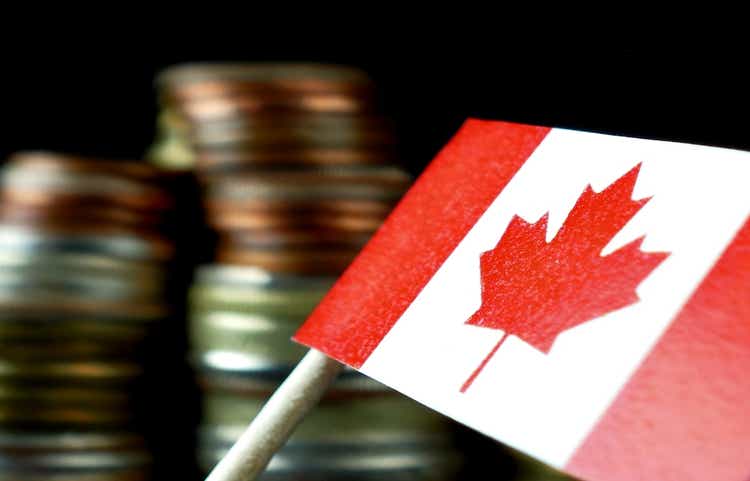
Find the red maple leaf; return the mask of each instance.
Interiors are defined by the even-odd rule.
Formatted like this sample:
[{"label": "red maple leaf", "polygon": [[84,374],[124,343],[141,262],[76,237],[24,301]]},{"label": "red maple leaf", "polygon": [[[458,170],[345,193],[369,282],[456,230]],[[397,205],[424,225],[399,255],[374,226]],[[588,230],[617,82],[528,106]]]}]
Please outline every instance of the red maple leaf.
[{"label": "red maple leaf", "polygon": [[605,256],[600,252],[618,231],[648,202],[649,198],[632,201],[631,196],[640,168],[640,164],[599,193],[595,193],[589,185],[581,195],[559,231],[549,243],[545,241],[548,213],[532,225],[515,215],[496,247],[481,254],[480,261],[482,292],[482,305],[465,323],[504,331],[503,337],[463,385],[460,391],[465,392],[490,359],[509,335],[514,335],[546,354],[560,333],[585,322],[638,301],[635,289],[647,275],[667,257],[668,253],[641,251],[642,237]]}]

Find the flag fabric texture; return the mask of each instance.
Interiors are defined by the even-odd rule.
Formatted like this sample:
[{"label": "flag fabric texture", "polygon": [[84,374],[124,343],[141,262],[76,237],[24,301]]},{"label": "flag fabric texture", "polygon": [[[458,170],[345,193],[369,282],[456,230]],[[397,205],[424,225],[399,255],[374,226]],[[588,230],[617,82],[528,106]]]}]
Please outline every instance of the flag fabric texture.
[{"label": "flag fabric texture", "polygon": [[491,121],[469,120],[432,162],[378,232],[296,334],[297,341],[320,350],[436,410],[577,477],[592,481],[696,480],[748,481],[750,472],[750,314],[750,152]]}]

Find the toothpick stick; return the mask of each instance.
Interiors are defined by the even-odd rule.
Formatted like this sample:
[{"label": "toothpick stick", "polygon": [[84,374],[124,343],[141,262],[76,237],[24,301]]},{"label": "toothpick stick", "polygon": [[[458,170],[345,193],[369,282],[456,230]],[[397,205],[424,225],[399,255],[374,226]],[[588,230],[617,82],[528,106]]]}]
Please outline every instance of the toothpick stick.
[{"label": "toothpick stick", "polygon": [[282,447],[298,424],[304,417],[318,402],[330,384],[342,369],[343,365],[312,348],[270,398],[236,443],[206,478],[206,481],[253,481],[261,474],[274,454]]}]

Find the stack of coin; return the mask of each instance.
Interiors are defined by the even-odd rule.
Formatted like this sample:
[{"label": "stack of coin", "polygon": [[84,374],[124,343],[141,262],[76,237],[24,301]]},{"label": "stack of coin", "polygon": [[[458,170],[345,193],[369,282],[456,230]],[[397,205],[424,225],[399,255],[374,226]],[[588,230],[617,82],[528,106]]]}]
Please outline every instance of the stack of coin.
[{"label": "stack of coin", "polygon": [[[214,229],[218,240],[214,264],[201,266],[190,292],[189,318],[192,358],[203,393],[203,420],[199,432],[199,462],[207,471],[216,463],[305,351],[289,338],[393,208],[412,180],[396,162],[395,138],[387,120],[376,110],[375,90],[368,76],[357,70],[339,66],[282,64],[195,64],[171,68],[158,79],[165,111],[177,113],[191,148],[208,224]],[[264,480],[396,479],[433,481],[452,478],[460,459],[451,443],[451,433],[443,418],[351,370],[344,374],[270,465]]]},{"label": "stack of coin", "polygon": [[[227,450],[304,353],[304,348],[288,341],[299,323],[315,305],[335,280],[329,277],[278,274],[251,267],[211,265],[200,268],[190,294],[191,309],[190,326],[194,359],[204,396],[203,424],[199,434],[199,464],[208,471]],[[339,377],[328,394],[296,431],[288,444],[276,455],[264,476],[268,480],[293,480],[303,475],[308,480],[353,479],[451,480],[460,463],[448,426],[442,417],[426,410],[420,405],[349,369]]]},{"label": "stack of coin", "polygon": [[250,65],[198,65],[178,66],[166,71],[159,79],[166,112],[175,112],[192,146],[196,172],[204,187],[204,204],[208,223],[218,234],[217,262],[262,267],[272,272],[317,275],[337,275],[345,268],[384,219],[410,183],[410,176],[395,164],[395,141],[389,122],[374,109],[374,88],[367,76],[357,70],[337,66],[274,64]]},{"label": "stack of coin", "polygon": [[26,480],[61,479],[131,480],[146,479],[151,469],[150,456],[139,426],[144,419],[140,410],[139,386],[144,377],[145,342],[168,310],[164,298],[165,263],[172,257],[173,246],[161,233],[162,218],[172,202],[160,183],[160,174],[148,164],[94,160],[39,152],[17,154],[10,159],[0,174],[0,462],[0,479]]}]

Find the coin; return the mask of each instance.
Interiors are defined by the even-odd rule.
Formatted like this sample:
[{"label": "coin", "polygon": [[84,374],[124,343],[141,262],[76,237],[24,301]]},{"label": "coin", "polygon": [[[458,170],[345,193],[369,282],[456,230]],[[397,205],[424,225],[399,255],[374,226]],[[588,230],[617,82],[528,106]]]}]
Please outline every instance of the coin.
[{"label": "coin", "polygon": [[337,86],[370,85],[370,79],[358,69],[341,65],[305,63],[197,63],[174,66],[166,70],[159,75],[157,82],[162,83],[192,84],[213,81],[217,79],[221,80],[269,83],[290,82],[290,88],[333,88]]},{"label": "coin", "polygon": [[0,423],[6,426],[36,426],[68,428],[85,426],[86,427],[111,428],[113,426],[122,426],[133,420],[132,410],[120,408],[104,409],[76,404],[72,406],[48,405],[37,403],[27,399],[21,404],[0,402]]},{"label": "coin", "polygon": [[28,271],[32,273],[46,272],[53,277],[61,273],[91,277],[100,277],[116,279],[123,281],[128,280],[133,283],[144,284],[155,287],[163,284],[166,277],[163,266],[152,263],[119,259],[109,256],[83,252],[55,252],[51,253],[37,252],[30,250],[19,252],[0,250],[0,268],[11,272],[22,271]]},{"label": "coin", "polygon": [[218,250],[229,249],[235,250],[256,249],[288,249],[292,250],[302,247],[340,247],[344,249],[361,249],[371,237],[371,232],[350,232],[333,229],[311,229],[300,226],[294,228],[254,229],[233,229],[222,232],[218,240]]},{"label": "coin", "polygon": [[26,165],[46,169],[56,170],[62,172],[94,172],[104,174],[109,174],[118,178],[135,179],[145,182],[157,182],[165,176],[164,172],[144,162],[134,161],[115,161],[96,158],[86,158],[78,156],[45,151],[27,151],[14,153],[8,160],[8,165]]},{"label": "coin", "polygon": [[54,431],[33,431],[35,432],[0,429],[0,452],[5,452],[10,450],[27,452],[62,451],[83,451],[94,452],[102,450],[118,450],[141,449],[146,445],[143,437],[133,433],[119,431],[103,433],[99,432],[73,431],[61,433]]},{"label": "coin", "polygon": [[64,431],[34,428],[16,429],[3,428],[0,432],[0,480],[24,481],[29,480],[71,480],[101,481],[118,480],[125,481],[146,480],[151,468],[152,458],[146,449],[145,441],[142,437],[126,431],[116,430],[94,432],[84,430],[68,429]]},{"label": "coin", "polygon": [[319,277],[274,274],[259,268],[222,264],[208,264],[199,267],[196,271],[195,279],[197,284],[210,284],[235,285],[273,289],[295,289],[300,288],[306,290],[327,290],[332,286],[336,279],[332,277],[317,276]]},{"label": "coin", "polygon": [[[302,422],[287,444],[274,458],[268,468],[269,475],[281,479],[293,479],[303,473],[310,479],[378,479],[395,477],[399,479],[452,479],[460,463],[444,419],[435,413],[427,412],[413,401],[400,397],[382,396],[342,401],[326,400]],[[204,400],[205,421],[199,437],[204,465],[209,468],[224,454],[239,435],[243,426],[239,419],[253,416],[264,403],[233,395],[209,392]]]},{"label": "coin", "polygon": [[169,102],[187,106],[184,111],[191,118],[205,121],[210,118],[231,116],[240,113],[273,110],[324,112],[355,112],[370,109],[372,104],[372,84],[365,74],[355,69],[339,66],[307,64],[189,64],[170,68],[161,74],[157,81],[162,88]]},{"label": "coin", "polygon": [[103,202],[77,199],[73,201],[65,201],[56,196],[27,195],[23,193],[5,191],[0,194],[0,220],[5,223],[41,226],[88,225],[104,225],[131,231],[156,229],[162,220],[161,216],[148,212],[141,212],[115,205],[109,205]]},{"label": "coin", "polygon": [[291,288],[285,289],[275,288],[271,289],[253,286],[221,285],[212,285],[196,284],[191,287],[189,295],[189,304],[193,310],[218,311],[224,310],[243,313],[253,313],[261,315],[274,315],[286,318],[301,320],[315,307],[327,290],[323,290]]},{"label": "coin", "polygon": [[80,408],[91,407],[112,407],[120,410],[123,415],[127,413],[126,408],[133,402],[129,394],[118,389],[107,389],[99,387],[93,388],[89,387],[37,385],[30,386],[22,384],[9,384],[0,384],[0,404],[11,404],[22,405],[28,403],[44,403],[53,406],[72,406]]},{"label": "coin", "polygon": [[[62,358],[80,360],[80,359],[122,357],[136,359],[139,352],[137,342],[141,342],[146,338],[145,334],[136,340],[118,338],[110,339],[109,342],[104,342],[100,339],[55,339],[52,344],[49,337],[33,339],[5,338],[0,337],[0,351],[5,359],[37,361],[48,359],[53,360]],[[32,326],[26,323],[26,329]],[[0,329],[0,334],[5,330]]]},{"label": "coin", "polygon": [[[180,162],[179,149],[189,145],[200,185],[206,223],[214,230],[218,240],[211,264],[199,267],[189,293],[188,317],[190,344],[189,357],[202,393],[204,406],[197,453],[206,471],[221,457],[306,350],[289,339],[384,220],[411,184],[411,177],[398,164],[398,143],[391,124],[377,107],[375,87],[367,75],[357,70],[334,66],[282,64],[194,64],[168,69],[157,79],[163,111],[178,118],[162,128],[173,131],[160,137],[178,139],[174,163]],[[448,480],[454,475],[458,457],[444,420],[376,382],[347,369],[285,448],[274,457],[263,480],[395,479],[401,481]]]},{"label": "coin", "polygon": [[55,169],[49,170],[40,166],[19,168],[10,163],[10,167],[5,169],[0,179],[0,185],[6,193],[11,195],[16,194],[18,198],[25,199],[30,203],[43,203],[45,199],[53,197],[63,202],[103,200],[116,205],[120,204],[134,208],[148,208],[152,209],[169,205],[170,199],[161,194],[160,190],[154,187],[149,188],[130,180],[110,176],[93,174],[81,175],[66,175],[65,171],[60,172]]},{"label": "coin", "polygon": [[0,251],[11,251],[20,255],[31,252],[44,254],[59,253],[81,253],[102,255],[141,261],[162,261],[168,259],[172,254],[172,245],[160,238],[146,239],[130,235],[98,233],[94,230],[88,233],[62,233],[14,225],[0,225]]},{"label": "coin", "polygon": [[113,299],[104,297],[97,299],[90,296],[72,295],[52,290],[28,290],[8,288],[0,288],[0,309],[15,316],[24,317],[28,316],[37,317],[52,316],[56,314],[71,316],[94,317],[97,313],[116,312],[124,318],[145,319],[159,317],[165,317],[168,313],[168,307],[162,303],[134,303],[128,299]]},{"label": "coin", "polygon": [[[239,396],[254,397],[265,399],[281,384],[304,354],[305,349],[297,349],[289,358],[295,357],[293,361],[282,358],[275,353],[267,359],[256,358],[254,363],[246,363],[247,357],[237,356],[235,361],[221,353],[230,351],[207,351],[193,354],[193,362],[198,375],[198,381],[204,390],[232,393]],[[394,395],[391,389],[365,376],[350,368],[346,368],[339,375],[326,393],[326,399],[335,400],[345,398],[363,398],[371,396]],[[290,353],[288,347],[284,353]]]},{"label": "coin", "polygon": [[287,116],[264,122],[232,121],[215,121],[196,124],[191,131],[191,139],[194,145],[201,147],[218,148],[224,145],[240,146],[265,149],[278,146],[284,148],[302,148],[312,146],[335,149],[364,149],[371,148],[382,149],[391,147],[396,143],[391,129],[378,118],[368,117],[363,118],[336,116],[318,119],[308,115],[296,117]]},{"label": "coin", "polygon": [[296,363],[306,349],[288,341],[299,326],[301,320],[262,317],[256,314],[217,310],[195,311],[190,313],[190,326],[191,348],[196,354],[200,354],[203,364],[215,369],[231,371],[254,369],[259,366],[263,369],[270,364],[276,365],[280,364],[289,365]]},{"label": "coin", "polygon": [[219,250],[216,255],[218,261],[221,262],[260,267],[274,272],[285,273],[293,273],[315,275],[338,275],[342,273],[358,253],[358,249],[353,249],[347,252],[339,249],[329,250],[314,250],[291,252],[284,251],[276,252],[253,251],[245,249],[241,251],[227,250]]},{"label": "coin", "polygon": [[13,155],[0,172],[0,480],[147,480],[150,473],[152,456],[138,432],[151,398],[160,394],[142,389],[148,362],[153,356],[149,340],[169,311],[166,295],[166,270],[175,248],[164,232],[173,200],[165,185],[171,178],[149,164],[134,162],[117,162],[42,152],[28,152]]},{"label": "coin", "polygon": [[142,367],[132,362],[102,361],[47,361],[43,362],[21,361],[12,361],[0,358],[0,380],[18,380],[37,381],[46,380],[72,383],[109,385],[130,383],[142,373]]},{"label": "coin", "polygon": [[98,481],[139,481],[147,479],[151,465],[152,459],[146,450],[142,439],[127,433],[115,432],[105,433],[93,433],[73,431],[61,432],[52,431],[6,430],[0,431],[0,480],[27,481],[49,480],[54,481],[67,480]]},{"label": "coin", "polygon": [[196,153],[196,161],[203,175],[209,175],[213,173],[231,172],[248,168],[255,170],[262,168],[275,168],[279,166],[329,167],[357,165],[391,165],[395,163],[395,153],[392,149],[384,148],[335,148],[319,146],[291,146],[285,145],[262,149],[258,148],[249,149],[238,146],[224,146],[220,147],[202,146],[200,151]]},{"label": "coin", "polygon": [[142,283],[135,283],[131,278],[100,275],[81,274],[57,269],[42,269],[38,266],[27,266],[0,271],[0,292],[14,292],[31,296],[45,297],[45,293],[66,294],[101,299],[130,300],[134,302],[159,302],[163,293],[164,287],[163,283],[147,280]]},{"label": "coin", "polygon": [[215,211],[209,208],[209,225],[224,231],[262,231],[271,232],[279,230],[304,229],[310,231],[339,231],[344,235],[354,236],[370,235],[375,232],[385,217],[374,215],[366,215],[342,213],[334,214],[323,212],[296,212],[291,215],[281,215],[265,212],[256,212],[250,209],[243,210],[237,209],[222,209]]},{"label": "coin", "polygon": [[236,176],[215,179],[207,188],[206,195],[209,199],[234,199],[246,201],[264,199],[347,200],[352,199],[393,201],[399,199],[411,182],[411,177],[399,169],[380,168],[376,169],[366,169],[287,171],[259,172],[252,175]]},{"label": "coin", "polygon": [[150,328],[161,316],[128,318],[126,313],[119,314],[95,312],[93,317],[89,317],[74,315],[65,315],[59,312],[45,313],[43,309],[39,309],[35,312],[29,309],[25,312],[5,312],[0,309],[0,337],[6,342],[19,344],[21,348],[29,342],[42,343],[54,340],[61,343],[74,342],[85,340],[107,346],[113,343],[126,345],[142,341],[146,336]]}]

